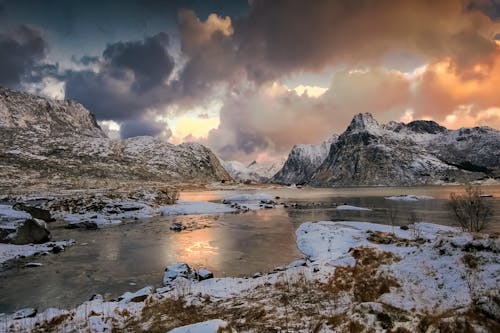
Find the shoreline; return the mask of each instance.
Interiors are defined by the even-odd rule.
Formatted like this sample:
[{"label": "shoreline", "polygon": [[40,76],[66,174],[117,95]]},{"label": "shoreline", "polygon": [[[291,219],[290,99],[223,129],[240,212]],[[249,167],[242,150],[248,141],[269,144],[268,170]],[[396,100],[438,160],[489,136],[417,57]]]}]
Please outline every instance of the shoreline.
[{"label": "shoreline", "polygon": [[[251,278],[217,278],[196,282],[181,278],[175,280],[170,288],[144,291],[133,301],[131,297],[125,297],[115,302],[104,302],[100,296],[71,310],[49,309],[31,318],[13,319],[7,317],[1,327],[15,331],[29,330],[42,327],[54,329],[64,329],[69,332],[82,329],[94,332],[104,332],[105,328],[116,328],[142,331],[162,327],[163,331],[186,324],[192,324],[199,319],[214,319],[215,312],[224,320],[237,329],[266,326],[272,323],[284,325],[293,330],[292,323],[299,332],[313,324],[328,312],[336,314],[340,326],[351,325],[352,317],[359,325],[383,328],[389,316],[392,327],[413,328],[434,311],[440,313],[455,312],[455,322],[471,306],[474,296],[471,290],[467,291],[467,280],[460,276],[469,269],[463,258],[470,254],[470,247],[483,248],[477,253],[487,273],[477,277],[481,295],[496,291],[493,287],[500,285],[500,264],[496,258],[500,245],[498,237],[472,235],[453,228],[426,223],[416,225],[420,234],[419,238],[412,237],[412,230],[396,229],[392,234],[390,226],[362,222],[346,221],[336,222],[320,221],[303,223],[297,231],[297,245],[306,258],[303,262],[262,275]],[[332,297],[337,301],[321,305],[325,308],[311,314],[307,320],[297,322],[295,316],[301,312],[290,305],[288,314],[282,312],[285,305],[277,306],[283,296],[287,297],[308,298]],[[253,302],[265,295],[270,299],[268,306],[261,318],[254,318],[252,323],[248,322],[250,312],[246,313],[247,322],[239,322],[234,317],[241,307],[255,311]],[[374,288],[379,284],[388,286],[373,295],[364,295],[367,291],[361,287],[365,283],[375,283]],[[434,267],[432,277],[425,271],[411,272],[414,264]],[[398,321],[397,312],[403,312],[415,317],[409,321]],[[190,318],[181,312],[195,309],[206,311]],[[322,319],[321,326],[329,327],[328,320]],[[301,303],[295,306],[310,308],[306,303]],[[181,320],[174,320],[172,316],[180,316]],[[173,314],[165,309],[176,310]],[[488,303],[482,307],[494,306]],[[482,323],[490,325],[490,320]]]}]

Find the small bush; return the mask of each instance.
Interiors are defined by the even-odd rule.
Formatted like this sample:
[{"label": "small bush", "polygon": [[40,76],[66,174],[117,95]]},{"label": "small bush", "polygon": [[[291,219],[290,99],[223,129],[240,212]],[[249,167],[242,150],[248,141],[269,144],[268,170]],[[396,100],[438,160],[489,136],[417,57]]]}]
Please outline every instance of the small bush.
[{"label": "small bush", "polygon": [[465,193],[461,194],[451,193],[449,207],[453,214],[456,221],[461,228],[467,231],[474,232],[479,232],[485,229],[490,218],[493,214],[492,209],[486,198],[483,197],[481,190],[477,187],[473,187],[469,185],[465,188]]}]

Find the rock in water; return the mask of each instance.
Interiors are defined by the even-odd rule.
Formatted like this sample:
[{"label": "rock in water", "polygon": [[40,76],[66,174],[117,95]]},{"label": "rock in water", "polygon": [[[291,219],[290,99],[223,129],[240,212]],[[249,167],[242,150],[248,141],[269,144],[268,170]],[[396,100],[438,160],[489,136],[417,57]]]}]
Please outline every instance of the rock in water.
[{"label": "rock in water", "polygon": [[190,280],[197,280],[197,274],[195,270],[186,263],[176,263],[168,266],[165,270],[163,278],[163,285],[166,286],[170,284],[173,281],[178,278],[184,278]]},{"label": "rock in water", "polygon": [[186,227],[181,223],[176,223],[178,222],[174,223],[170,226],[170,230],[174,231],[179,232],[186,229]]}]

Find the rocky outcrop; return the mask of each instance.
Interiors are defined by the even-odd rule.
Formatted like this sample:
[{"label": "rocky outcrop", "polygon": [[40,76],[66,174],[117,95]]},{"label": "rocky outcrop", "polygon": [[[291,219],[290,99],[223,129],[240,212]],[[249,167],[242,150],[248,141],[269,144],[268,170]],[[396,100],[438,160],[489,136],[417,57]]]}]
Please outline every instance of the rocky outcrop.
[{"label": "rocky outcrop", "polygon": [[10,243],[18,245],[34,243],[33,244],[43,243],[50,240],[50,233],[45,222],[41,220],[33,218],[31,215],[25,212],[15,210],[9,205],[0,205],[0,242],[6,243]]},{"label": "rocky outcrop", "polygon": [[272,177],[270,181],[272,183],[287,184],[302,184],[309,181],[319,166],[321,165],[328,155],[331,145],[337,140],[337,136],[335,135],[320,144],[298,144],[294,146],[288,156],[288,157],[281,170]]},{"label": "rocky outcrop", "polygon": [[368,113],[356,115],[346,130],[331,147],[328,156],[310,179],[311,184],[320,186],[343,185],[409,185],[432,184],[455,182],[466,182],[480,179],[500,177],[500,132],[487,127],[464,128],[459,130],[449,130],[431,121],[414,121],[408,124],[392,122],[386,125],[381,125]]},{"label": "rocky outcrop", "polygon": [[218,159],[208,148],[196,143],[186,143],[179,145],[170,144],[161,139],[144,136],[121,140],[112,140],[107,137],[98,125],[92,113],[75,101],[58,101],[0,88],[0,174],[5,178],[4,185],[10,182],[17,185],[21,182],[50,182],[58,179],[88,182],[93,179],[125,181],[194,182],[199,184],[232,179],[221,165]]}]

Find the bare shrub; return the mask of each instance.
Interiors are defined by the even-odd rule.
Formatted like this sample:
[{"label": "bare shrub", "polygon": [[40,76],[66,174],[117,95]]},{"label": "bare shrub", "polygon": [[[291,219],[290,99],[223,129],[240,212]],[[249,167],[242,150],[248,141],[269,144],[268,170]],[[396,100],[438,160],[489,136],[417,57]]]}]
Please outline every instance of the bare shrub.
[{"label": "bare shrub", "polygon": [[479,232],[485,229],[490,218],[493,214],[491,206],[485,197],[483,197],[480,188],[469,185],[465,187],[465,194],[450,193],[450,198],[449,207],[458,225],[463,229],[472,232]]},{"label": "bare shrub", "polygon": [[414,211],[411,211],[409,216],[408,219],[408,226],[411,232],[412,236],[415,240],[423,238],[422,237],[422,231],[420,227],[417,223],[420,219]]},{"label": "bare shrub", "polygon": [[393,235],[394,233],[394,228],[396,224],[396,222],[398,218],[398,213],[396,209],[397,208],[391,207],[386,212],[386,214],[389,220],[391,227],[391,231]]}]

